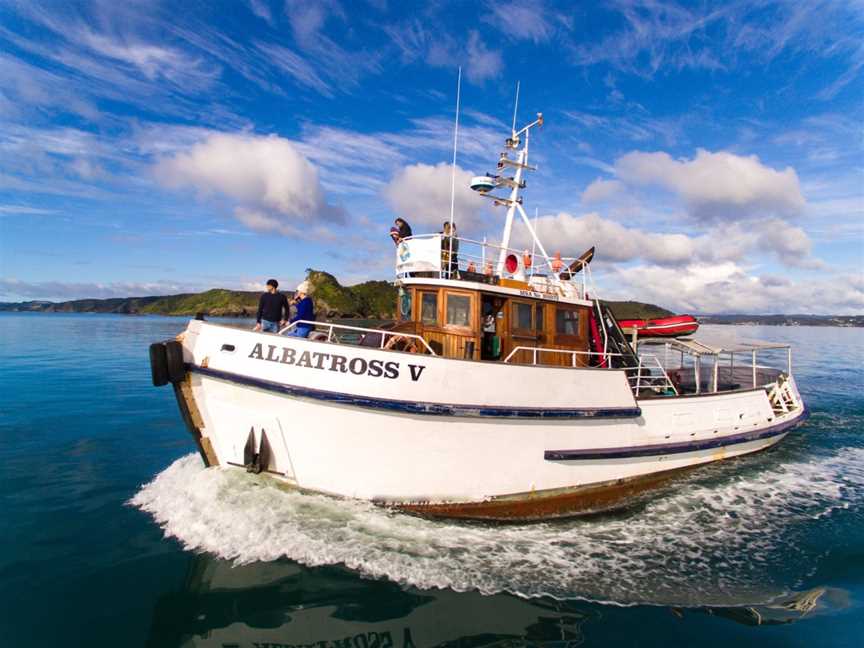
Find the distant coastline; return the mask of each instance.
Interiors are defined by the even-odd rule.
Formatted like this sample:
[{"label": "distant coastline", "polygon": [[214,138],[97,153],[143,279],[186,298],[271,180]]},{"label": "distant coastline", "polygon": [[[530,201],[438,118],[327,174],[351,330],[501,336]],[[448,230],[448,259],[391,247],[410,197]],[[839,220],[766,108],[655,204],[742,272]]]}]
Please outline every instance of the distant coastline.
[{"label": "distant coastline", "polygon": [[[16,302],[0,302],[0,312],[77,313],[99,313],[141,315],[193,316],[201,312],[209,316],[248,318],[255,316],[260,292],[214,289],[203,292],[172,295],[97,299],[82,299],[58,302],[39,300]],[[309,270],[308,274],[319,315],[330,319],[343,318],[394,319],[397,291],[394,285],[386,281],[368,281],[352,286],[342,286],[334,276],[323,271]],[[758,315],[752,314],[696,314],[702,324],[739,325],[810,326],[864,327],[864,316],[831,315],[783,314]],[[673,315],[672,311],[656,305],[630,301],[609,301],[608,304],[618,319],[647,319]]]}]

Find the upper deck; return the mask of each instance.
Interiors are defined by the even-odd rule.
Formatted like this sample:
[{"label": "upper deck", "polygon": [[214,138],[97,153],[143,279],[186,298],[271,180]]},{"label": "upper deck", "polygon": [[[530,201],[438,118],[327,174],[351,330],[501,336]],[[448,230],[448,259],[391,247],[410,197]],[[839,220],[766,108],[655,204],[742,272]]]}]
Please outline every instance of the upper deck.
[{"label": "upper deck", "polygon": [[[400,242],[396,250],[396,267],[397,285],[405,286],[425,284],[452,287],[514,297],[522,297],[591,306],[589,292],[590,276],[587,263],[578,258],[557,256],[549,260],[526,250],[507,248],[487,242],[460,237],[449,237],[438,233],[408,237]],[[502,256],[505,262],[497,268],[495,259]]]}]

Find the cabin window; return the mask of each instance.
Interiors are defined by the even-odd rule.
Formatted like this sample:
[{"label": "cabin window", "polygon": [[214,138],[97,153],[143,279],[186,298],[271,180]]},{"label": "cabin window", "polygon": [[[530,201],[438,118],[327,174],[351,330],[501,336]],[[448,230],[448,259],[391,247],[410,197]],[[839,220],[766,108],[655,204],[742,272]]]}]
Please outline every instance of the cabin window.
[{"label": "cabin window", "polygon": [[512,326],[513,330],[519,330],[530,331],[532,328],[532,305],[527,303],[513,302],[513,322]]},{"label": "cabin window", "polygon": [[542,332],[544,328],[544,304],[536,304],[535,309],[535,318],[534,327],[538,332]]},{"label": "cabin window", "polygon": [[471,299],[469,296],[463,295],[447,294],[446,323],[450,325],[466,327],[470,327]]},{"label": "cabin window", "polygon": [[556,311],[556,333],[560,335],[579,336],[579,319],[577,310],[558,308]]},{"label": "cabin window", "polygon": [[427,292],[423,292],[421,295],[421,323],[428,325],[438,325],[438,306],[437,293]]}]

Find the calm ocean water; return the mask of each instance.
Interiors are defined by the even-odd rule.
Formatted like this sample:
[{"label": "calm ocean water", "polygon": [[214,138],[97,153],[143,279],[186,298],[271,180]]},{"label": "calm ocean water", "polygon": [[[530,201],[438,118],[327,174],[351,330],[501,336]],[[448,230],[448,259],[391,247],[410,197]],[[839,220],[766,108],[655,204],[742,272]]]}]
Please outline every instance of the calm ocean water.
[{"label": "calm ocean water", "polygon": [[203,470],[169,389],[149,385],[148,343],[175,335],[186,324],[183,319],[127,316],[4,314],[0,316],[0,501],[3,507],[0,546],[0,646],[163,646],[367,648],[405,648],[429,646],[729,646],[864,646],[864,329],[717,327],[721,332],[793,343],[798,384],[813,412],[810,421],[770,452],[701,469],[626,512],[561,523],[503,527],[435,522],[393,514],[365,505],[285,492],[246,473]]}]

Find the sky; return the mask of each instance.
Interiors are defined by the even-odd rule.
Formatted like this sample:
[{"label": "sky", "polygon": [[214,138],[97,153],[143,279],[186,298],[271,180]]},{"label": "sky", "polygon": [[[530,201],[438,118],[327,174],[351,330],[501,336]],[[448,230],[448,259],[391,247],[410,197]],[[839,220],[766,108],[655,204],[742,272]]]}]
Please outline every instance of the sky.
[{"label": "sky", "polygon": [[573,257],[595,244],[593,274],[600,297],[654,302],[678,312],[862,314],[864,305],[864,3],[858,1],[663,2],[623,0],[610,2],[345,0],[95,1],[0,1],[0,301],[168,294],[220,287],[258,291],[271,276],[290,289],[312,268],[330,271],[344,284],[394,277],[394,251],[387,230],[400,215],[419,233],[438,231],[449,216],[457,76],[463,70],[457,161],[456,221],[462,236],[500,238],[505,214],[466,188],[472,175],[493,171],[513,118],[516,83],[520,83],[517,123],[524,125],[542,111],[545,124],[532,132],[525,204],[548,248]]}]

